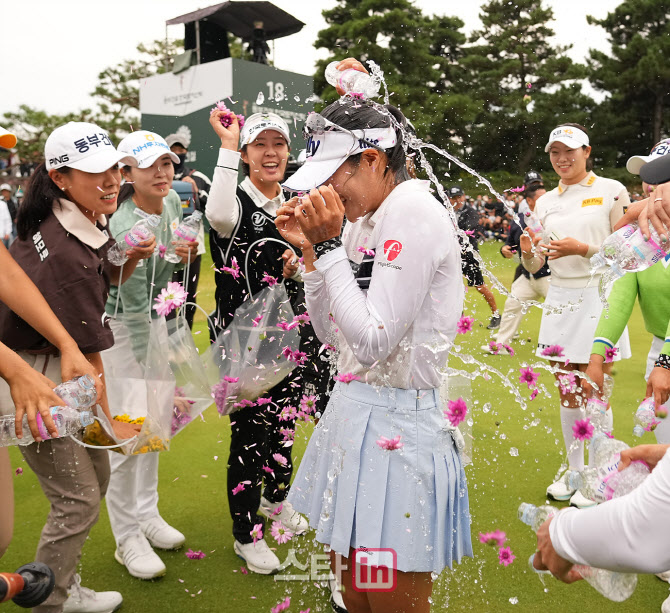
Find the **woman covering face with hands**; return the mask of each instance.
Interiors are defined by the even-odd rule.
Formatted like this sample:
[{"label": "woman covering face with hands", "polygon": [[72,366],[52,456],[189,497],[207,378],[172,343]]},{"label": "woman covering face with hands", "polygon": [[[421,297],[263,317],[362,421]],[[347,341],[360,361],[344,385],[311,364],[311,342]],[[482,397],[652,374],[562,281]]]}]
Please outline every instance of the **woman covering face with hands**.
[{"label": "woman covering face with hands", "polygon": [[[460,457],[440,409],[439,388],[463,303],[460,251],[453,224],[444,208],[431,196],[428,183],[408,178],[403,141],[405,118],[393,107],[345,97],[306,120],[307,154],[306,164],[283,185],[302,194],[279,208],[276,224],[283,236],[302,250],[306,268],[304,279],[308,311],[321,342],[339,346],[338,380],[325,413],[314,432],[288,498],[297,510],[306,514],[318,540],[331,546],[331,566],[338,575],[344,558],[348,560],[342,578],[346,608],[351,612],[430,610],[431,572],[438,573],[471,552],[467,485]],[[397,569],[397,587],[391,592],[358,592],[352,588],[352,577],[360,575],[359,564],[387,565]],[[390,558],[372,560],[367,549],[385,548]],[[340,238],[343,219],[348,220]]]}]

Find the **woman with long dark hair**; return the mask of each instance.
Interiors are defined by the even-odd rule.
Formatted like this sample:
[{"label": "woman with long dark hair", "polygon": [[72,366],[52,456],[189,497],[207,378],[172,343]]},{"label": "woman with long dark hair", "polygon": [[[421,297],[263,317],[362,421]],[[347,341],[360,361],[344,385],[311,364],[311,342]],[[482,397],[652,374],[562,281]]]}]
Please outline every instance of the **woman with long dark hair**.
[{"label": "woman with long dark hair", "polygon": [[[289,495],[289,501],[307,517],[318,541],[330,546],[332,570],[343,579],[345,605],[350,613],[372,612],[429,611],[433,574],[472,554],[467,485],[460,455],[440,409],[439,386],[463,305],[460,251],[454,224],[443,206],[431,195],[428,182],[409,179],[403,140],[407,122],[398,109],[347,96],[307,118],[308,156],[304,165],[284,186],[305,193],[279,209],[276,224],[283,236],[303,251],[306,268],[304,278],[308,311],[320,340],[339,345],[338,377],[326,411],[313,433]],[[395,579],[389,591],[359,591],[365,576],[382,573],[385,565]],[[344,216],[348,221],[340,239]]]}]

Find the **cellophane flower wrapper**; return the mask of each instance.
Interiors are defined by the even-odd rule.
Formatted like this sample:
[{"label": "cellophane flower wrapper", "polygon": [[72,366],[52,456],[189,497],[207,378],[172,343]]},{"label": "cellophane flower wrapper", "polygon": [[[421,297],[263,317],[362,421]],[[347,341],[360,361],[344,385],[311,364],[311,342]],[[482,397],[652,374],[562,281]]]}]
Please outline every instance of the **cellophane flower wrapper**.
[{"label": "cellophane flower wrapper", "polygon": [[[284,379],[297,365],[282,355],[282,351],[286,346],[297,352],[299,345],[299,331],[297,326],[289,331],[278,327],[279,322],[293,321],[294,315],[283,283],[262,290],[236,310],[230,324],[218,334],[209,349],[207,358],[216,368],[216,380],[210,380],[212,393],[222,397],[216,405],[221,415],[229,414],[240,408],[234,406],[244,400],[254,401]],[[227,381],[223,378],[234,379],[238,381]]]}]

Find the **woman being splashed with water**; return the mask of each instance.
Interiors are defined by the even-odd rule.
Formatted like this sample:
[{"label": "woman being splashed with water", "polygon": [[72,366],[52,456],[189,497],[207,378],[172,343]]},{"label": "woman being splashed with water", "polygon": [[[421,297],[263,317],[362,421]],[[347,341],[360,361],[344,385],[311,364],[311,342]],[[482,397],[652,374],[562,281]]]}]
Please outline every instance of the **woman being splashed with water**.
[{"label": "woman being splashed with water", "polygon": [[[552,130],[545,149],[560,180],[558,187],[538,199],[535,212],[543,228],[542,235],[527,231],[533,239],[534,247],[528,234],[521,237],[522,263],[530,273],[536,273],[547,259],[551,272],[551,282],[542,316],[536,355],[554,361],[564,370],[585,371],[590,358],[591,345],[602,307],[598,292],[599,273],[592,277],[589,271],[589,260],[599,249],[604,239],[611,234],[629,201],[628,193],[621,183],[595,175],[592,171],[591,149],[586,129],[577,124],[563,124]],[[557,372],[556,377],[559,384],[561,425],[568,458],[568,471],[584,470],[584,443],[576,440],[573,430],[577,421],[585,417],[581,408],[585,399],[578,395],[579,379]],[[572,505],[580,507],[596,504],[567,483],[567,470],[558,480],[547,488],[547,494],[557,500],[570,500]],[[615,359],[630,357],[628,335],[626,330],[620,340],[621,349]],[[612,409],[605,411],[612,429]]]},{"label": "woman being splashed with water", "polygon": [[[463,297],[459,246],[449,214],[431,194],[427,182],[409,179],[403,142],[406,120],[397,109],[347,95],[307,120],[308,158],[304,165],[284,186],[305,193],[279,208],[276,224],[283,236],[302,250],[306,264],[305,286],[307,307],[320,341],[339,346],[338,380],[326,411],[310,440],[288,500],[308,518],[317,540],[330,546],[332,570],[342,577],[345,603],[349,612],[429,612],[432,576],[472,553],[467,485],[459,454],[441,412],[438,388],[462,309]],[[354,59],[346,63],[363,69]],[[348,220],[340,239],[344,215]]]}]

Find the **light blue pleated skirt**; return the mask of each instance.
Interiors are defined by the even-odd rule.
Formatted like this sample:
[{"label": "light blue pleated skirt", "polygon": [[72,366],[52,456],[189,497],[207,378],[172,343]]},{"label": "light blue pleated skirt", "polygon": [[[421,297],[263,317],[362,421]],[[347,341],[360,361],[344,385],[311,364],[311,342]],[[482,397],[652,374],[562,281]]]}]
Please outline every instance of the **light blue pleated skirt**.
[{"label": "light blue pleated skirt", "polygon": [[[468,491],[461,459],[450,433],[446,431],[437,390],[408,390],[375,387],[356,381],[348,384],[337,383],[323,417],[315,429],[294,480],[288,499],[297,510],[306,515],[318,541],[329,545],[335,551],[348,558],[350,547],[393,548],[397,554],[397,569],[406,572],[440,572],[465,556],[472,556]],[[382,436],[390,439],[401,435],[402,449],[390,451],[380,448],[376,441]]]}]

